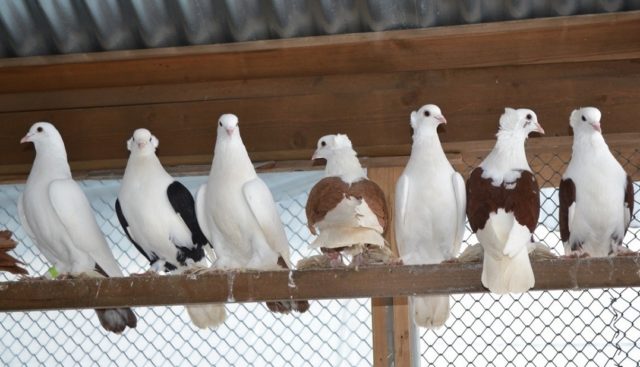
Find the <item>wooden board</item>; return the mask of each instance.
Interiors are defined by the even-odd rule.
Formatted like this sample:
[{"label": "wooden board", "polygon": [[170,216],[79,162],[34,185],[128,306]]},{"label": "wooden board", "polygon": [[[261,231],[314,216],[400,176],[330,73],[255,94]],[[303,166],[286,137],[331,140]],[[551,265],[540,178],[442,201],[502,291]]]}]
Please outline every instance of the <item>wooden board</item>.
[{"label": "wooden board", "polygon": [[[320,299],[393,297],[417,294],[446,294],[486,292],[480,281],[482,267],[480,263],[449,264],[388,267],[384,266],[353,269],[294,271],[292,277],[296,287],[289,287],[289,271],[249,272],[214,272],[197,275],[172,275],[166,276],[57,280],[32,280],[0,283],[0,311],[16,311],[141,306],[174,305],[204,303],[243,302],[258,302],[285,299]],[[534,290],[573,290],[591,288],[630,287],[640,287],[639,265],[636,257],[617,257],[613,258],[562,259],[539,261],[534,261],[532,265],[536,279]],[[331,287],[318,287],[317,284],[331,284]]]},{"label": "wooden board", "polygon": [[[393,348],[374,350],[374,361],[383,360],[393,357],[393,361],[387,361],[386,365],[403,366],[411,366],[410,331],[410,322],[408,301],[407,297],[395,297],[390,299],[381,307],[379,303],[372,299],[372,325],[385,325],[379,319],[387,320],[385,329],[373,327],[374,345],[377,338],[387,338],[390,326],[392,333]],[[385,194],[385,198],[388,208],[389,217],[385,238],[390,245],[392,252],[399,257],[393,222],[395,217],[394,209],[395,195],[395,185],[404,168],[400,166],[391,166],[389,167],[370,167],[367,172],[368,178],[379,185]],[[388,305],[389,301],[392,305],[391,310]]]},{"label": "wooden board", "polygon": [[92,169],[123,168],[127,155],[125,143],[135,128],[148,127],[160,140],[159,155],[167,162],[194,165],[210,163],[218,115],[231,111],[239,115],[243,138],[253,160],[297,160],[309,158],[320,135],[339,132],[349,134],[361,156],[382,157],[408,154],[411,134],[408,118],[411,111],[428,102],[439,104],[450,122],[442,138],[445,143],[490,140],[496,132],[498,118],[505,106],[534,108],[549,136],[568,136],[568,115],[575,106],[596,105],[603,110],[603,128],[606,133],[640,132],[635,120],[640,113],[640,12],[619,13],[552,18],[427,29],[195,47],[191,48],[48,57],[0,61],[0,170],[5,177],[24,178],[33,159],[33,148],[17,144],[33,121],[46,120],[56,123],[65,139],[71,162]]}]

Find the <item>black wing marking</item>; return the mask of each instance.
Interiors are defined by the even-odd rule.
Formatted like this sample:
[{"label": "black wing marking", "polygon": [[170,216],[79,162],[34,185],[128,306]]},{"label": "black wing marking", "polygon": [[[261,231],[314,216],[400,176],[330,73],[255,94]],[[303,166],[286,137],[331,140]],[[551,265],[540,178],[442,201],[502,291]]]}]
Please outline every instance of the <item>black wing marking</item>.
[{"label": "black wing marking", "polygon": [[574,182],[570,179],[564,179],[560,181],[559,194],[559,222],[561,238],[562,242],[568,242],[570,237],[569,218],[569,208],[575,201],[575,186]]},{"label": "black wing marking", "polygon": [[152,253],[150,254],[146,253],[132,238],[128,230],[129,225],[127,221],[122,212],[120,204],[117,198],[115,204],[116,213],[123,230],[128,238],[142,255],[151,263],[149,264],[154,264],[159,259],[158,256]]},{"label": "black wing marking", "polygon": [[199,225],[195,211],[195,202],[190,192],[184,185],[177,181],[175,181],[167,187],[167,196],[173,208],[181,217],[188,227],[192,234],[192,241],[200,248],[208,243],[208,242]]}]

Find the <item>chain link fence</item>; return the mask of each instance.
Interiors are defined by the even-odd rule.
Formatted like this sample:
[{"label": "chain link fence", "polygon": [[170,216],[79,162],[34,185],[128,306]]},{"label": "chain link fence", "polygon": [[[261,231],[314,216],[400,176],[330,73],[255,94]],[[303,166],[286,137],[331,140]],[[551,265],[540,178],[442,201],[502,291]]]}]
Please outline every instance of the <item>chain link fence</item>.
[{"label": "chain link fence", "polygon": [[[0,313],[0,364],[10,366],[37,365],[208,365],[369,366],[373,361],[370,299],[313,301],[309,312],[299,316],[271,314],[262,303],[227,304],[229,316],[225,324],[216,330],[199,330],[192,325],[182,306],[139,308],[134,309],[139,318],[138,327],[119,336],[108,333],[100,328],[93,310]],[[529,292],[521,295],[466,294],[453,296],[451,315],[445,327],[435,330],[418,329],[420,361],[421,365],[562,365],[573,366],[636,365],[640,358],[639,340],[640,292],[634,288],[597,290]],[[321,176],[321,172],[298,172],[294,173],[262,175],[274,193],[292,248],[292,261],[312,254],[306,245],[312,239],[307,229],[304,208],[308,191]],[[127,240],[120,227],[112,206],[120,184],[116,179],[82,182],[97,214],[98,221],[112,246],[114,254],[127,274],[145,271],[149,264]],[[540,223],[534,235],[559,254],[563,254],[557,219],[558,194],[556,187],[569,159],[569,155],[547,153],[530,156],[531,165],[542,187]],[[2,185],[0,189],[0,224],[13,232],[20,244],[14,253],[26,263],[31,274],[43,274],[49,266],[21,229],[16,215],[16,202],[23,185]],[[616,153],[628,172],[637,177],[640,170],[640,155],[636,149]],[[639,250],[638,222],[634,221],[624,241],[632,250]],[[205,180],[204,176],[179,179],[193,192]],[[463,248],[478,242],[468,229]],[[465,161],[468,173],[483,157]],[[15,280],[13,276],[0,273],[0,280]],[[636,201],[636,213],[640,206]]]},{"label": "chain link fence", "polygon": [[[215,330],[201,330],[193,326],[183,306],[163,307],[140,307],[133,309],[139,318],[137,328],[128,330],[119,336],[102,330],[93,310],[0,313],[0,365],[7,366],[61,365],[106,366],[114,365],[159,366],[169,365],[222,366],[371,366],[373,359],[370,299],[343,300],[312,301],[310,311],[301,315],[277,315],[270,312],[263,303],[227,304],[228,318],[224,325]],[[304,209],[308,191],[321,176],[320,172],[269,174],[262,176],[274,192],[292,249],[292,262],[297,262],[301,257],[312,255],[306,244],[312,240],[306,225]],[[113,253],[126,274],[144,272],[148,267],[148,262],[124,236],[113,207],[120,183],[116,180],[82,181],[83,188],[89,197],[102,230],[112,245]],[[22,230],[17,215],[16,202],[24,185],[1,185],[0,190],[0,224],[13,232],[20,244],[13,253],[25,263],[31,275],[43,275],[50,266]],[[193,192],[205,181],[205,177],[187,177],[179,179]],[[0,281],[15,280],[13,276],[0,273]]]},{"label": "chain link fence", "polygon": [[[609,289],[548,291],[532,291],[520,295],[468,294],[452,295],[451,316],[444,327],[436,330],[419,329],[420,360],[422,365],[450,365],[463,366],[472,365],[523,366],[527,365],[580,366],[637,366],[640,360],[640,290],[628,288]],[[549,153],[529,155],[529,161],[541,188],[539,224],[535,232],[535,238],[549,246],[556,255],[563,255],[564,251],[559,232],[558,189],[559,182],[570,158],[570,153]],[[640,154],[636,148],[613,152],[631,177],[637,177],[640,172]],[[635,182],[635,218],[623,242],[634,251],[640,250],[638,211],[640,207],[638,200],[640,188]],[[464,161],[467,174],[480,163],[484,157],[475,157]],[[478,242],[468,226],[462,251],[469,245],[473,245]]]}]

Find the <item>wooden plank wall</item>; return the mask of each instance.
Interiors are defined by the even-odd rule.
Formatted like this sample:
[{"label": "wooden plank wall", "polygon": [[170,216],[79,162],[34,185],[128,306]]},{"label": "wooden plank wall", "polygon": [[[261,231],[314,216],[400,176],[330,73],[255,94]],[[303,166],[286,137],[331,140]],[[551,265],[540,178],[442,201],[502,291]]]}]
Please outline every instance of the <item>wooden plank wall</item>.
[{"label": "wooden plank wall", "polygon": [[239,114],[244,140],[254,160],[289,160],[308,159],[319,136],[337,132],[348,133],[362,156],[407,155],[410,141],[409,112],[427,102],[439,104],[450,122],[441,138],[446,142],[459,142],[492,140],[503,106],[533,107],[549,136],[565,136],[569,133],[568,116],[573,107],[595,105],[603,110],[603,128],[606,133],[640,132],[636,119],[640,114],[640,12],[632,12],[553,18],[412,30],[151,50],[0,60],[0,175],[23,180],[33,158],[33,148],[17,144],[33,121],[52,120],[64,134],[74,170],[122,169],[127,156],[125,141],[136,127],[148,127],[160,138],[159,154],[167,165],[210,164],[217,118],[223,112]]}]

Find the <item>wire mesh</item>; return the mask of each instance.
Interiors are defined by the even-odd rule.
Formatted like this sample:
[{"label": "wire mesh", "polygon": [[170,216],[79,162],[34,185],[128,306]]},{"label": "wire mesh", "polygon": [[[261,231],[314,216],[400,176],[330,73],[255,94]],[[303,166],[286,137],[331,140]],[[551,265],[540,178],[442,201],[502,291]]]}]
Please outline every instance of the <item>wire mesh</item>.
[{"label": "wire mesh", "polygon": [[[0,313],[0,364],[10,366],[35,365],[212,365],[369,366],[373,360],[370,300],[366,299],[313,301],[310,312],[299,316],[283,316],[270,313],[263,304],[228,304],[229,319],[216,331],[195,329],[182,306],[134,309],[140,320],[137,328],[118,336],[106,332],[100,328],[92,310]],[[466,294],[452,296],[451,316],[444,327],[437,330],[419,329],[420,345],[419,362],[424,365],[565,365],[570,366],[637,365],[640,356],[638,319],[640,315],[640,290],[623,288],[598,290],[529,292],[521,295]],[[320,173],[298,173],[262,175],[274,192],[292,247],[292,261],[311,254],[306,245],[312,238],[306,227],[304,208],[308,191]],[[569,158],[569,154],[543,153],[530,156],[530,162],[542,188],[540,223],[535,233],[536,238],[546,243],[558,254],[563,254],[558,225],[558,184]],[[119,184],[118,180],[84,181],[83,187],[90,198],[100,224],[121,266],[130,274],[146,270],[148,264],[123,235],[112,206]],[[2,185],[0,189],[0,221],[21,242],[14,254],[26,262],[32,274],[43,274],[49,266],[21,229],[16,214],[16,202],[23,185]],[[615,152],[628,173],[636,177],[640,172],[640,155],[636,149]],[[634,220],[624,242],[633,250],[640,250],[638,221]],[[203,177],[180,178],[192,192],[204,181]],[[465,160],[467,173],[481,161],[482,157]],[[468,228],[463,247],[478,242]],[[12,276],[0,275],[0,280],[14,280]],[[636,200],[636,216],[640,206]],[[635,194],[640,190],[636,182]]]},{"label": "wire mesh", "polygon": [[[276,315],[268,311],[263,303],[227,304],[228,320],[216,330],[201,330],[193,326],[182,306],[139,308],[134,310],[139,319],[137,328],[126,331],[120,336],[106,332],[99,325],[97,318],[92,310],[0,313],[0,365],[7,366],[56,365],[128,365],[145,366],[174,365],[257,366],[271,365],[282,366],[334,366],[341,365],[364,366],[371,365],[373,360],[370,299],[343,300],[312,301],[310,311],[301,315]],[[312,255],[306,245],[311,237],[305,223],[304,208],[308,191],[313,183],[320,177],[318,172],[305,173],[271,174],[262,176],[274,192],[292,248],[292,259],[294,263],[303,256]],[[113,207],[119,184],[118,180],[82,181],[83,188],[89,197],[99,224],[111,244],[114,255],[126,273],[138,273],[148,269],[148,262],[129,242],[123,233]],[[43,275],[50,266],[21,229],[17,216],[16,202],[24,185],[1,185],[0,190],[0,224],[13,232],[19,244],[13,253],[27,264],[30,275]],[[193,192],[206,180],[203,176],[179,179]],[[15,280],[13,276],[0,273],[0,280]]]},{"label": "wire mesh", "polygon": [[[514,366],[535,365],[572,366],[637,366],[640,359],[640,322],[640,290],[628,288],[569,291],[533,291],[518,295],[472,294],[452,295],[451,314],[444,327],[436,330],[419,329],[420,362],[424,365],[453,365],[457,366],[480,365]],[[529,156],[530,165],[541,187],[540,198],[541,208],[539,222],[534,235],[536,240],[544,242],[556,255],[563,255],[564,251],[559,232],[558,214],[558,185],[570,158],[570,153],[549,152]],[[623,242],[634,251],[640,250],[638,213],[640,206],[638,200],[640,188],[637,181],[634,185],[635,201],[634,218]],[[636,148],[613,152],[629,174],[636,178],[640,172],[640,154]],[[462,249],[478,243],[468,224]],[[466,173],[478,165],[484,157],[465,159]]]}]

